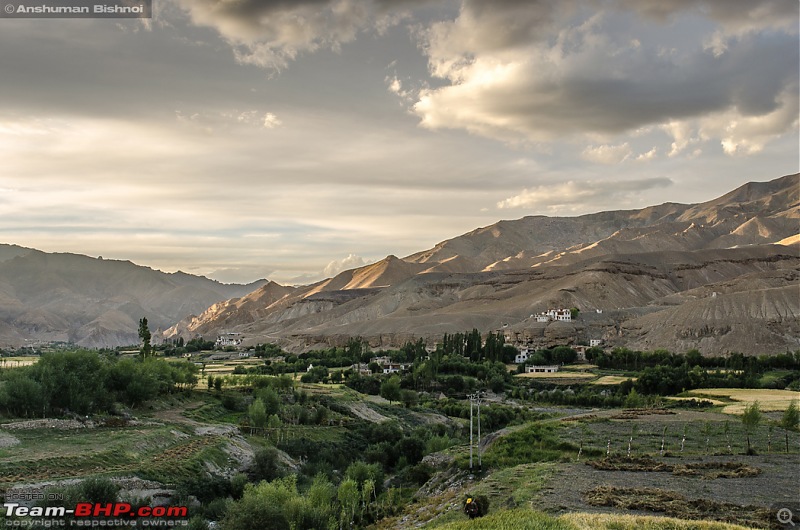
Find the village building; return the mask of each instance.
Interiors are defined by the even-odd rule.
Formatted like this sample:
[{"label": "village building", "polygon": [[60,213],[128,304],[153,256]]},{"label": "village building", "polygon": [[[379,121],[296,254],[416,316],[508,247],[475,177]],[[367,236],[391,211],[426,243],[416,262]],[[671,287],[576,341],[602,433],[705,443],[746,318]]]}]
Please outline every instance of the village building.
[{"label": "village building", "polygon": [[525,363],[528,359],[529,354],[529,350],[527,347],[524,347],[520,348],[519,352],[515,357],[515,364],[521,364]]},{"label": "village building", "polygon": [[560,366],[556,365],[530,365],[525,367],[526,373],[553,373],[558,372]]},{"label": "village building", "polygon": [[350,366],[350,369],[362,376],[372,375],[372,372],[369,367],[368,363],[355,363]]},{"label": "village building", "polygon": [[390,363],[382,366],[384,374],[391,374],[400,372],[407,369],[410,365],[403,364],[399,363]]},{"label": "village building", "polygon": [[391,374],[400,372],[409,369],[412,365],[412,363],[400,363],[394,362],[387,356],[382,356],[380,357],[374,357],[370,359],[370,364],[374,363],[379,365],[383,374]]},{"label": "village building", "polygon": [[556,321],[570,322],[572,319],[571,311],[568,309],[549,309],[546,314],[551,320]]},{"label": "village building", "polygon": [[375,363],[382,366],[390,364],[392,362],[390,358],[387,356],[382,356],[378,357],[373,357],[370,359],[370,363]]},{"label": "village building", "polygon": [[536,322],[541,323],[546,323],[551,321],[572,322],[572,312],[568,309],[561,308],[559,309],[549,309],[545,312],[539,314],[534,317]]},{"label": "village building", "polygon": [[243,339],[239,333],[226,333],[217,337],[215,344],[216,347],[226,347],[230,346],[237,347],[241,345]]}]

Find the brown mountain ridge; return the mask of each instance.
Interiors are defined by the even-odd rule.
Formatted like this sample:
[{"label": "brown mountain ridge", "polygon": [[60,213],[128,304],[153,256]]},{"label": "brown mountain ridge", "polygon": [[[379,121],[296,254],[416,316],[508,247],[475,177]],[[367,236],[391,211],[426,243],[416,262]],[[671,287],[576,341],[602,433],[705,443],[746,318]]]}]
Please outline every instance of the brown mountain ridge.
[{"label": "brown mountain ridge", "polygon": [[[800,175],[794,174],[767,182],[750,182],[716,199],[695,205],[669,203],[637,210],[603,212],[570,218],[537,216],[499,222],[440,243],[433,248],[399,259],[394,256],[314,284],[281,291],[282,296],[261,298],[258,292],[215,306],[168,329],[164,336],[214,335],[221,332],[240,331],[252,342],[276,341],[297,350],[342,343],[349,336],[361,335],[375,347],[397,346],[410,339],[422,337],[432,342],[444,332],[504,329],[510,338],[524,337],[533,344],[542,346],[601,338],[609,345],[682,350],[696,347],[711,355],[735,350],[747,353],[771,353],[800,348],[800,292],[797,236],[800,226]],[[578,307],[582,316],[572,323],[539,324],[530,316],[552,307]]]},{"label": "brown mountain ridge", "polygon": [[[510,339],[522,339],[541,346],[601,338],[609,345],[681,350],[696,347],[711,355],[735,350],[747,353],[768,353],[800,348],[798,317],[800,298],[800,176],[796,173],[767,182],[751,182],[708,202],[690,205],[670,203],[634,210],[602,212],[575,217],[532,216],[499,222],[442,242],[430,249],[401,258],[393,256],[310,285],[291,287],[264,280],[246,285],[229,285],[180,272],[169,274],[123,261],[97,259],[74,254],[52,254],[14,245],[0,245],[0,346],[18,346],[45,341],[63,341],[91,347],[125,345],[137,342],[137,319],[146,315],[157,337],[212,338],[223,332],[242,332],[249,343],[276,342],[295,350],[343,343],[350,336],[361,335],[374,346],[395,346],[420,337],[432,342],[445,332],[504,329]],[[537,323],[530,316],[553,307],[578,307],[581,316],[572,323]]]}]

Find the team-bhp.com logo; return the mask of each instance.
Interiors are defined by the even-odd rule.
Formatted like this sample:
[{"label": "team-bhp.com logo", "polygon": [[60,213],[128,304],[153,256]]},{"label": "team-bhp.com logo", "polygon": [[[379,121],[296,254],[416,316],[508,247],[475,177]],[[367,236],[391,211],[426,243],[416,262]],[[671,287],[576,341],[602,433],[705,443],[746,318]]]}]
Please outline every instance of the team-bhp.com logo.
[{"label": "team-bhp.com logo", "polygon": [[[186,506],[159,506],[153,507],[147,506],[135,507],[128,503],[78,503],[73,510],[65,507],[29,507],[7,502],[3,505],[6,511],[6,526],[14,526],[18,527],[31,526],[35,523],[46,527],[72,526],[83,527],[114,526],[118,527],[133,526],[172,527],[187,525],[188,510]],[[27,519],[10,519],[14,517]]]}]

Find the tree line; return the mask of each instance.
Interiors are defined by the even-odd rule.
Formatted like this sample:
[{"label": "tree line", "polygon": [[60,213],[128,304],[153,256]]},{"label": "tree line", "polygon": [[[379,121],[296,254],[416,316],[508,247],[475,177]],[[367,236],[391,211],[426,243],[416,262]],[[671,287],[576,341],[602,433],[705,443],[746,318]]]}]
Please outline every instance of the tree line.
[{"label": "tree line", "polygon": [[48,353],[44,353],[35,365],[3,371],[0,375],[0,409],[7,415],[17,417],[43,417],[73,413],[82,415],[113,412],[115,401],[135,408],[146,400],[165,394],[193,388],[197,382],[198,367],[188,362],[169,362],[152,358],[123,358],[91,351],[78,350]]}]

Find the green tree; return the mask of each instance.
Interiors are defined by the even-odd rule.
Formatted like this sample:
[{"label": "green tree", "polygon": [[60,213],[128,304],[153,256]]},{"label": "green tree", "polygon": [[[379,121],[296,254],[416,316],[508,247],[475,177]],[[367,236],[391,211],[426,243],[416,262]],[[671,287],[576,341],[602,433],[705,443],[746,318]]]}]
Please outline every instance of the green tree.
[{"label": "green tree", "polygon": [[337,497],[342,509],[342,518],[348,527],[354,521],[356,510],[358,506],[360,496],[357,482],[352,479],[347,479],[342,481],[337,491]]},{"label": "green tree", "polygon": [[626,397],[624,405],[627,408],[640,408],[644,405],[644,400],[637,392],[635,388],[631,388],[630,392]]},{"label": "green tree", "polygon": [[265,428],[267,423],[267,412],[263,401],[258,397],[248,408],[248,414],[251,426],[260,430]]},{"label": "green tree", "polygon": [[271,386],[259,392],[258,396],[263,402],[265,409],[267,415],[278,414],[280,409],[281,402],[280,397],[276,391]]},{"label": "green tree", "polygon": [[273,414],[269,416],[267,423],[267,427],[270,428],[280,428],[282,424],[281,420],[277,414]]},{"label": "green tree", "polygon": [[142,342],[142,347],[140,351],[142,357],[146,358],[151,355],[152,351],[151,344],[151,334],[149,330],[147,318],[144,317],[139,320],[138,336]]},{"label": "green tree", "polygon": [[781,419],[780,425],[785,431],[785,440],[786,452],[789,452],[789,430],[796,431],[798,428],[798,423],[800,423],[800,411],[796,400],[793,400],[790,405],[784,413]]},{"label": "green tree", "polygon": [[362,502],[368,514],[372,512],[372,504],[376,497],[376,489],[374,480],[368,479],[363,482],[362,487]]},{"label": "green tree", "polygon": [[256,480],[264,480],[271,481],[278,478],[283,474],[279,464],[280,458],[278,451],[275,447],[268,446],[258,450],[255,454],[250,471],[250,476]]},{"label": "green tree", "polygon": [[403,389],[400,393],[400,399],[404,404],[406,408],[411,408],[418,403],[418,395],[416,391],[408,389]]},{"label": "green tree", "polygon": [[401,397],[400,378],[396,376],[392,376],[381,384],[380,391],[380,395],[391,403],[393,401],[399,401]]},{"label": "green tree", "polygon": [[250,530],[256,528],[263,530],[284,530],[290,527],[290,523],[284,512],[284,505],[291,499],[297,496],[295,476],[269,482],[263,481],[256,485],[248,485],[240,501],[236,502],[226,513],[222,526],[225,530]]},{"label": "green tree", "polygon": [[762,415],[758,401],[754,401],[753,403],[747,405],[742,416],[742,422],[745,430],[747,439],[747,453],[752,454],[752,450],[750,437],[757,427],[762,419]]}]

